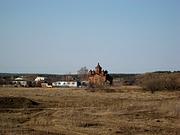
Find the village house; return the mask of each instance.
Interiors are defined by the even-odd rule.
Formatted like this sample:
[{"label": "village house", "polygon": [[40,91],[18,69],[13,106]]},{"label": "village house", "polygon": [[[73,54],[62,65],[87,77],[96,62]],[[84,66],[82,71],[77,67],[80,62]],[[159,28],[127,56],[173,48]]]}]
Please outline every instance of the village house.
[{"label": "village house", "polygon": [[52,85],[54,87],[79,87],[80,85],[81,84],[77,81],[56,81],[58,82],[53,82]]},{"label": "village house", "polygon": [[16,79],[13,81],[12,82],[15,87],[32,87],[34,84],[34,79],[26,77],[21,76],[21,77],[14,78]]},{"label": "village house", "polygon": [[36,77],[35,80],[35,82],[44,81],[46,80],[46,77]]}]

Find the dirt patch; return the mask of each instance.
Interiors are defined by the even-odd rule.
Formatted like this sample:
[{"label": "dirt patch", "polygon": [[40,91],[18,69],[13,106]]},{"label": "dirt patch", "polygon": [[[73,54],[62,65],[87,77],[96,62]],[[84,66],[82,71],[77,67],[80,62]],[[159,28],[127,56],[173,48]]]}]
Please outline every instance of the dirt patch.
[{"label": "dirt patch", "polygon": [[23,97],[0,97],[0,109],[3,108],[33,108],[38,106],[39,104],[39,103],[30,99]]}]

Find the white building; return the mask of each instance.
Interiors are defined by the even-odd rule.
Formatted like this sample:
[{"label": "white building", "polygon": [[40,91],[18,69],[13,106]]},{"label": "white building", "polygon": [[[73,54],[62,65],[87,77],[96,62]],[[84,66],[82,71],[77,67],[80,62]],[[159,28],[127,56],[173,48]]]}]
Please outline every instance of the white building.
[{"label": "white building", "polygon": [[52,85],[54,87],[78,87],[79,85],[79,83],[77,82],[72,82],[74,81],[69,82],[63,81],[56,81],[58,82],[53,82]]},{"label": "white building", "polygon": [[36,82],[43,81],[47,78],[43,77],[36,77],[35,80]]},{"label": "white building", "polygon": [[14,86],[18,86],[27,87],[31,84],[31,81],[26,78],[25,79],[22,75],[22,77],[18,77],[14,79],[16,80],[12,81],[14,85]]}]

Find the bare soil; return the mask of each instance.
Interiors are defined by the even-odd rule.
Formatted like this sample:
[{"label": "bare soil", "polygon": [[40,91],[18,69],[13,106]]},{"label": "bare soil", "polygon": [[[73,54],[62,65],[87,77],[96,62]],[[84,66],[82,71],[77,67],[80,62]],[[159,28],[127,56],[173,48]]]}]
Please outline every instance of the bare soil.
[{"label": "bare soil", "polygon": [[180,135],[180,91],[169,92],[167,91],[160,91],[153,94],[151,92],[145,91],[138,87],[132,86],[134,87],[122,87],[100,90],[71,89],[67,88],[58,89],[54,88],[47,89],[43,88],[0,88],[0,134],[5,135]]}]

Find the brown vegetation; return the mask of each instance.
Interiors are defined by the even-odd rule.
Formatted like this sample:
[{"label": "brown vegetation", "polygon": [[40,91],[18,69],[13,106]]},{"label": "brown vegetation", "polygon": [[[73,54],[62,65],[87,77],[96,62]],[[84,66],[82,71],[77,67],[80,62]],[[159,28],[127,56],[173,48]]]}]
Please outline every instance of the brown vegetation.
[{"label": "brown vegetation", "polygon": [[149,73],[142,75],[139,80],[140,84],[143,88],[147,90],[151,90],[152,92],[160,90],[178,90],[180,87],[180,73]]},{"label": "brown vegetation", "polygon": [[117,134],[130,135],[143,134],[150,135],[154,134],[159,135],[176,135],[180,134],[180,106],[179,102],[180,96],[180,91],[169,92],[167,91],[159,91],[152,95],[149,91],[144,91],[140,88],[136,86],[127,86],[125,87],[110,88],[113,89],[108,91],[106,90],[92,92],[82,89],[57,89],[27,88],[0,88],[0,99],[1,103],[0,112],[0,134],[7,135],[11,134],[16,135],[22,134],[25,135],[98,135],[119,135]]}]

